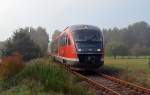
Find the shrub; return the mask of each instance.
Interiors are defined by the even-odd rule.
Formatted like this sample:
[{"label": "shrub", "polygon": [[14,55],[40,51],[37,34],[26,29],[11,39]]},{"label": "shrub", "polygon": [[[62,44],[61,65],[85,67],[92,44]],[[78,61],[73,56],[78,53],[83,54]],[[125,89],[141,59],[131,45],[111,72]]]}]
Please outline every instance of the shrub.
[{"label": "shrub", "polygon": [[28,64],[24,70],[23,71],[21,75],[22,76],[24,77],[33,79],[39,81],[44,85],[45,89],[46,90],[53,89],[55,91],[60,91],[63,87],[67,81],[68,76],[69,76],[67,72],[66,72],[61,68],[60,68],[54,64],[47,64],[46,65],[45,60],[38,59],[33,61],[32,61],[29,63]]},{"label": "shrub", "polygon": [[13,76],[22,70],[24,66],[22,59],[22,56],[21,55],[16,53],[17,54],[15,54],[12,56],[3,57],[2,60],[2,62],[0,67],[1,73],[0,71],[0,76],[2,79],[6,79],[12,77]]},{"label": "shrub", "polygon": [[[43,87],[41,88],[40,88],[42,92],[46,92],[46,93],[50,92],[63,93],[62,95],[95,95],[89,92],[88,89],[89,88],[83,87],[79,84],[76,82],[80,79],[79,78],[75,78],[75,76],[73,76],[62,68],[61,68],[56,64],[50,63],[48,63],[52,61],[51,60],[44,58],[43,59],[39,59],[33,60],[28,63],[27,64],[23,70],[19,73],[10,79],[5,81],[2,82],[4,83],[0,83],[0,92],[2,91],[6,91],[11,88],[13,88],[19,85],[24,85],[29,89],[31,89],[31,92],[38,93],[39,91],[38,89],[38,92],[36,87]],[[24,81],[28,81],[26,83],[22,82]],[[54,94],[49,94],[52,95],[56,95]],[[36,84],[37,86],[33,85]],[[21,88],[16,88],[19,89]],[[62,94],[57,94],[60,95]],[[18,95],[20,95],[19,93]],[[33,95],[32,93],[31,95]],[[36,93],[35,95],[37,95]]]},{"label": "shrub", "polygon": [[90,93],[89,93],[88,89],[85,87],[80,86],[82,85],[77,84],[77,81],[79,81],[79,78],[76,78],[76,76],[72,76],[69,72],[65,71],[62,67],[61,69],[57,64],[51,64],[53,63],[47,64],[49,61],[45,59],[39,59],[32,61],[28,64],[24,70],[24,74],[21,75],[25,75],[33,79],[38,81],[42,84],[43,84],[45,90],[47,91],[51,90],[55,92],[61,92],[71,95],[94,95]]},{"label": "shrub", "polygon": [[11,56],[13,53],[18,52],[22,55],[24,61],[28,61],[32,59],[40,57],[41,50],[40,46],[39,46],[32,40],[30,35],[28,31],[28,28],[22,29],[23,28],[19,29],[15,32],[14,33],[12,37],[6,42],[5,47],[5,56]]}]

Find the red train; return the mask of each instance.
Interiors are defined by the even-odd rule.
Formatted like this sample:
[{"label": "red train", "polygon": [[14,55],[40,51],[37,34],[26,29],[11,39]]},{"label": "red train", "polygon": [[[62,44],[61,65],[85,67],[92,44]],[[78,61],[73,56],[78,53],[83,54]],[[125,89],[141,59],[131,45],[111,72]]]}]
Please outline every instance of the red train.
[{"label": "red train", "polygon": [[51,54],[54,60],[56,60],[71,66],[71,67],[75,69],[86,70],[93,70],[97,69],[101,66],[103,65],[104,61],[104,56],[103,39],[103,35],[99,28],[94,26],[88,25],[75,25],[67,27],[59,36],[58,36],[52,41],[51,46]]}]

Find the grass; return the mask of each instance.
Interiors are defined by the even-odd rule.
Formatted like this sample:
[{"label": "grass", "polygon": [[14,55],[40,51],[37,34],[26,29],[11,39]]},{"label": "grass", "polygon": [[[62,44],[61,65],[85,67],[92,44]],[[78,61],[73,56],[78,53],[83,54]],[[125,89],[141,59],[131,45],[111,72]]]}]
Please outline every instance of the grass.
[{"label": "grass", "polygon": [[135,83],[139,85],[142,85],[147,87],[150,88],[150,68],[148,62],[149,64],[149,60],[147,59],[118,59],[108,58],[109,57],[105,58],[105,64],[103,68],[101,69],[107,73],[111,73],[110,72],[117,74],[117,76],[118,76],[122,79]]},{"label": "grass", "polygon": [[[43,58],[39,59],[36,59],[31,61],[27,63],[23,69],[18,73],[6,79],[0,80],[0,95],[95,95],[95,93],[91,91],[85,86],[80,84],[80,78],[76,76],[74,76],[69,73],[62,68],[57,65],[59,64],[53,63],[53,61],[49,58]],[[105,57],[105,64],[101,69],[101,71],[107,73],[111,74],[115,74],[122,79],[141,85],[145,86],[149,88],[150,86],[150,69],[148,63],[148,59],[140,58],[142,59],[115,59],[107,57],[106,59]]]},{"label": "grass", "polygon": [[60,68],[57,64],[53,64],[52,61],[47,58],[42,58],[44,59],[38,59],[30,61],[32,62],[27,63],[25,67],[21,72],[10,78],[5,80],[1,80],[0,83],[0,95],[94,95],[94,93],[87,88],[88,87],[82,86],[79,82],[79,78],[70,74],[70,73],[66,71],[62,68]]},{"label": "grass", "polygon": [[2,63],[0,63],[0,81],[2,79],[6,79],[11,77],[15,75],[19,72],[24,68],[23,59],[22,61],[22,56],[18,54],[18,55],[3,57],[2,59]]}]

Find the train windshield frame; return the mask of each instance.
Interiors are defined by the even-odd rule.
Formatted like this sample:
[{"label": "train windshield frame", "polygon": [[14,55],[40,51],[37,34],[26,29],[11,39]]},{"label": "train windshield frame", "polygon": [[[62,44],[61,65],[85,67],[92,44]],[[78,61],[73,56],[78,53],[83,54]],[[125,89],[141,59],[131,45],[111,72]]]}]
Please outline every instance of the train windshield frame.
[{"label": "train windshield frame", "polygon": [[102,42],[103,38],[101,32],[97,30],[96,30],[82,29],[81,30],[77,30],[73,32],[73,36],[75,41],[78,42]]}]

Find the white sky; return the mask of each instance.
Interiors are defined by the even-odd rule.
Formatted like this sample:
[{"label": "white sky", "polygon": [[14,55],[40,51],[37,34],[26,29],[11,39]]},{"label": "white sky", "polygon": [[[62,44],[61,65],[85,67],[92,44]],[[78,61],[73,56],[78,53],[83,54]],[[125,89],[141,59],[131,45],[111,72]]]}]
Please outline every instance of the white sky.
[{"label": "white sky", "polygon": [[149,3],[150,5],[150,0],[0,0],[0,41],[5,40],[12,35],[13,31],[19,27],[32,26],[34,27],[41,26],[47,29],[47,33],[48,32],[50,36],[54,30],[58,29],[63,30],[66,26],[74,24],[90,24],[98,26],[101,28],[108,28],[116,26],[119,27],[124,27],[134,22],[143,20],[149,22],[150,22],[150,15],[149,10],[150,8]]}]

